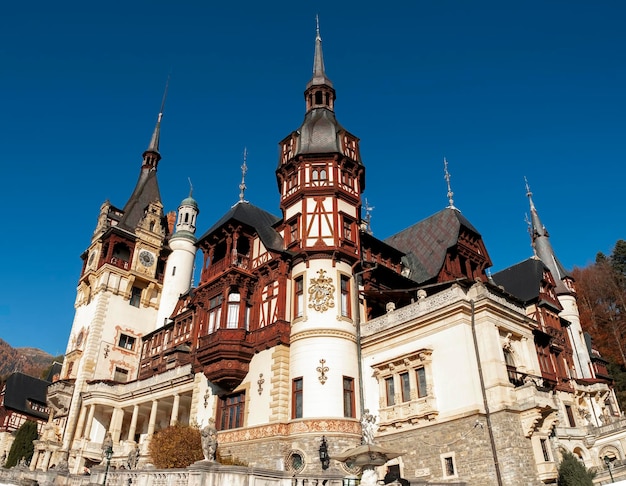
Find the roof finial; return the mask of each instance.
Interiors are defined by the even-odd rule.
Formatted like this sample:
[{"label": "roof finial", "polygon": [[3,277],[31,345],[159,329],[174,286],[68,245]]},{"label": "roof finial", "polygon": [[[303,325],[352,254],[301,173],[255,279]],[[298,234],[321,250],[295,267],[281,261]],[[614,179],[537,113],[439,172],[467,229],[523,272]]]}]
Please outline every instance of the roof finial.
[{"label": "roof finial", "polygon": [[320,40],[321,41],[320,31],[319,22],[319,14],[316,14],[316,40]]},{"label": "roof finial", "polygon": [[447,190],[448,188],[447,196],[449,201],[449,205],[448,208],[455,209],[456,209],[453,203],[453,196],[454,194],[451,189],[450,178],[451,178],[450,174],[448,170],[448,163],[446,157],[444,157],[444,179],[446,180],[447,184]]},{"label": "roof finial", "polygon": [[190,186],[189,198],[190,197],[191,199],[193,191],[193,187],[190,177],[188,177],[188,181]]},{"label": "roof finial", "polygon": [[247,187],[245,183],[245,176],[247,172],[247,163],[246,165],[247,157],[247,149],[248,148],[244,147],[243,158],[243,165],[241,166],[242,176],[241,182],[239,186],[240,191],[239,198],[239,202],[245,202],[244,196],[245,190]]},{"label": "roof finial", "polygon": [[529,199],[530,207],[531,211],[535,209],[532,197],[533,193],[531,192],[529,184],[527,179],[525,175],[524,177],[526,192],[526,194]]},{"label": "roof finial", "polygon": [[373,234],[371,227],[371,211],[376,208],[373,208],[375,207],[369,205],[367,198],[365,200],[365,204],[364,208],[366,212],[364,224],[364,231],[365,231],[369,234]]}]

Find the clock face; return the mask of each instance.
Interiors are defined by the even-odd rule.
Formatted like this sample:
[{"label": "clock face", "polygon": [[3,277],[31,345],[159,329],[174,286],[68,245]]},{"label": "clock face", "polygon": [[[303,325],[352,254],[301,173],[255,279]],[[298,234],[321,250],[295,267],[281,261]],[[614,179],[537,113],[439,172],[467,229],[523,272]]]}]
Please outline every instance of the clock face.
[{"label": "clock face", "polygon": [[142,250],[139,255],[139,260],[144,266],[149,267],[153,265],[154,263],[154,258],[153,254],[147,251],[143,250]]},{"label": "clock face", "polygon": [[95,257],[95,252],[92,252],[89,257],[88,262],[89,267],[93,262]]}]

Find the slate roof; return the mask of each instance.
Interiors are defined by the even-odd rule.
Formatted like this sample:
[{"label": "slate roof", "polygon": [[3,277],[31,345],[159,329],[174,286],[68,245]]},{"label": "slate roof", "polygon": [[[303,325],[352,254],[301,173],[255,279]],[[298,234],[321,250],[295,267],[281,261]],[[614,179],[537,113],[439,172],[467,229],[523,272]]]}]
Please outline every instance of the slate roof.
[{"label": "slate roof", "polygon": [[240,201],[234,206],[199,239],[204,240],[230,220],[234,220],[253,228],[259,236],[266,248],[278,251],[284,251],[284,243],[283,239],[278,232],[274,229],[274,225],[282,219],[253,205],[246,201]]},{"label": "slate roof", "polygon": [[530,258],[514,265],[492,275],[492,280],[498,285],[504,287],[505,291],[516,297],[526,304],[539,298],[540,287],[544,272],[550,269],[538,258]]},{"label": "slate roof", "polygon": [[153,202],[160,202],[161,198],[156,175],[156,170],[152,170],[142,169],[139,179],[133,192],[123,209],[124,214],[120,221],[119,226],[134,232],[137,225],[144,215],[144,211],[149,204]]},{"label": "slate roof", "polygon": [[455,208],[447,208],[384,240],[385,242],[406,254],[402,261],[411,271],[409,277],[419,283],[423,283],[436,277],[439,273],[444,263],[447,250],[456,244],[462,227],[474,233],[480,237],[480,234],[468,220]]},{"label": "slate roof", "polygon": [[28,406],[28,402],[31,401],[45,406],[47,389],[50,382],[43,380],[18,372],[12,374],[7,378],[4,399],[4,407],[10,409],[32,416],[44,419],[49,418],[46,413],[33,410]]}]

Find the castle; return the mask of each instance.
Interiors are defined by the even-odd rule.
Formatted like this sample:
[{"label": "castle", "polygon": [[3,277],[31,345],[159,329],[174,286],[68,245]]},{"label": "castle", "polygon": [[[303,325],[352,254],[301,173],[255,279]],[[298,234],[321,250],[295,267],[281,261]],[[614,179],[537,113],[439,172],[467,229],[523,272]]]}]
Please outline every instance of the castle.
[{"label": "castle", "polygon": [[[491,276],[486,272],[492,263],[479,232],[452,203],[437,213],[382,241],[373,236],[362,214],[366,172],[357,137],[342,127],[335,116],[335,88],[326,73],[318,28],[312,76],[305,89],[305,114],[302,124],[282,140],[275,175],[280,196],[279,217],[245,200],[243,179],[239,202],[201,234],[197,230],[200,209],[191,194],[181,202],[177,214],[165,213],[157,182],[161,113],[143,158],[136,187],[124,207],[103,203],[91,241],[84,253],[75,304],[76,309],[60,380],[48,387],[49,422],[37,445],[30,469],[46,469],[65,460],[74,474],[102,462],[102,443],[109,434],[113,444],[112,464],[122,464],[138,444],[141,465],[149,463],[148,446],[154,434],[173,423],[204,425],[215,419],[220,454],[259,467],[303,475],[342,477],[359,473],[358,465],[319,461],[319,450],[323,441],[331,457],[361,443],[363,417],[372,415],[376,421],[374,440],[383,447],[403,453],[382,467],[414,482],[452,482],[471,485],[538,485],[555,482],[562,449],[576,454],[587,467],[604,468],[604,460],[619,461],[626,459],[626,434],[604,362],[583,334],[576,306],[575,282],[558,260],[528,190],[532,221],[533,257]],[[191,286],[197,251],[202,255],[199,284]]]}]

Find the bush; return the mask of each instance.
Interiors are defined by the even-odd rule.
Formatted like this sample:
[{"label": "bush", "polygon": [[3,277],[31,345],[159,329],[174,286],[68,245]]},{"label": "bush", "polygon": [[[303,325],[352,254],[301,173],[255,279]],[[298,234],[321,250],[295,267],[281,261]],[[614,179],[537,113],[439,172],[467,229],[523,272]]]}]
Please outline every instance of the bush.
[{"label": "bush", "polygon": [[17,430],[15,439],[11,447],[5,464],[5,468],[9,468],[18,465],[23,458],[28,464],[32,458],[34,451],[34,446],[33,441],[38,439],[37,424],[33,421],[27,421]]},{"label": "bush", "polygon": [[166,428],[154,434],[149,445],[149,453],[152,462],[156,468],[164,469],[175,468],[185,468],[197,461],[204,459],[201,444],[200,430],[195,427],[178,425],[178,424]]},{"label": "bush", "polygon": [[588,470],[580,460],[573,454],[567,451],[563,451],[563,458],[559,466],[558,475],[558,486],[593,486],[593,480],[594,474]]}]

